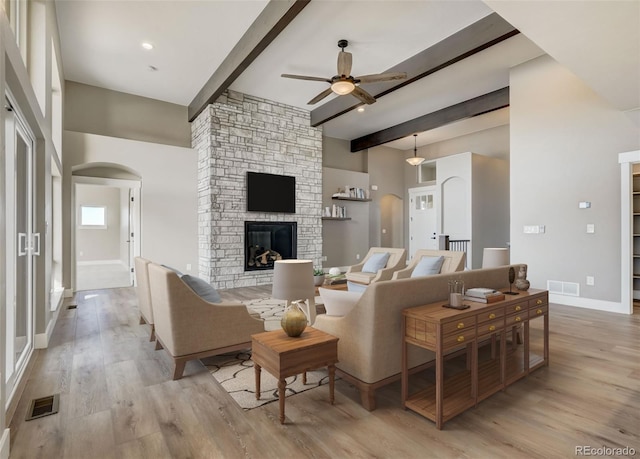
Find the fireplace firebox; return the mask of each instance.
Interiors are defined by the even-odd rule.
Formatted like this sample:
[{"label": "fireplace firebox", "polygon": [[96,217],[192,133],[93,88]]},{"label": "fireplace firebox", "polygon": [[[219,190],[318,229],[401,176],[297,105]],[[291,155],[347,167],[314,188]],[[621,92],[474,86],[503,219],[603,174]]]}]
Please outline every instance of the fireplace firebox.
[{"label": "fireplace firebox", "polygon": [[295,259],[297,256],[297,222],[275,222],[253,221],[245,221],[245,271],[264,270],[272,270],[274,266],[275,261],[282,259]]}]

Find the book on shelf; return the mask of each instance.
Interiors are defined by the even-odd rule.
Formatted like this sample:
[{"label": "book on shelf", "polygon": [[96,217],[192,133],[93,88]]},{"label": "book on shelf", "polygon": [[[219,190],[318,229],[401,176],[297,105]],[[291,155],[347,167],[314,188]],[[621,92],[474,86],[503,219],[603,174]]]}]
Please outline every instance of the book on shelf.
[{"label": "book on shelf", "polygon": [[469,301],[489,304],[505,300],[505,295],[499,292],[495,294],[489,294],[483,297],[479,297],[466,295],[465,294],[464,299]]},{"label": "book on shelf", "polygon": [[479,288],[471,288],[466,290],[465,293],[466,296],[478,298],[485,298],[486,296],[498,294],[502,293],[494,289],[486,288],[481,288],[477,287]]}]

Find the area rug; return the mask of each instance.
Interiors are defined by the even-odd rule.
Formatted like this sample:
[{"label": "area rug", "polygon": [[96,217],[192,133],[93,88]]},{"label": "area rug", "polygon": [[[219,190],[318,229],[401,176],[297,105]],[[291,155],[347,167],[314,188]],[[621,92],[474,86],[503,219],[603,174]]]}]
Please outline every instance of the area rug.
[{"label": "area rug", "polygon": [[[265,370],[261,371],[261,395],[258,401],[255,396],[255,373],[250,348],[246,351],[224,354],[205,358],[200,360],[209,370],[212,375],[231,396],[243,410],[250,410],[278,400],[277,379]],[[265,321],[265,330],[279,330],[281,317],[284,312],[285,302],[269,298],[244,302],[249,308],[259,313]],[[286,379],[287,384],[285,392],[286,397],[319,387],[329,382],[328,373],[325,368],[307,372],[307,380],[305,385],[302,381],[302,375],[297,375]]]}]

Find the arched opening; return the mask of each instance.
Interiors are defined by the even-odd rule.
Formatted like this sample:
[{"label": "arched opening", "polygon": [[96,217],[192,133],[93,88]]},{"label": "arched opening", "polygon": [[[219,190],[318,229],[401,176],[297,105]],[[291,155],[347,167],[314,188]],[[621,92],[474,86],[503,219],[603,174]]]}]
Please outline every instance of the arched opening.
[{"label": "arched opening", "polygon": [[380,208],[381,234],[380,236],[381,246],[399,248],[404,247],[404,236],[403,199],[393,194],[387,194],[382,197],[380,201]]}]

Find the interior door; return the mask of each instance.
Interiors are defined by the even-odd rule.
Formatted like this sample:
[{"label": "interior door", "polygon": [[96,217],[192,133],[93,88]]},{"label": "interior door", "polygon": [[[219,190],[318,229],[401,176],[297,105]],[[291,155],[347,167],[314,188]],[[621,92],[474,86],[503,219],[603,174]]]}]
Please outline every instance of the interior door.
[{"label": "interior door", "polygon": [[25,368],[34,346],[34,328],[33,295],[34,277],[33,258],[40,253],[40,235],[33,232],[33,161],[34,141],[7,98],[6,102],[7,110],[5,118],[5,143],[7,215],[7,289],[5,325],[6,355],[5,368],[7,403],[10,402],[15,386]]},{"label": "interior door", "polygon": [[438,250],[437,229],[437,211],[436,186],[432,186],[409,189],[410,205],[410,236],[409,253],[410,260],[418,249],[429,249]]}]

